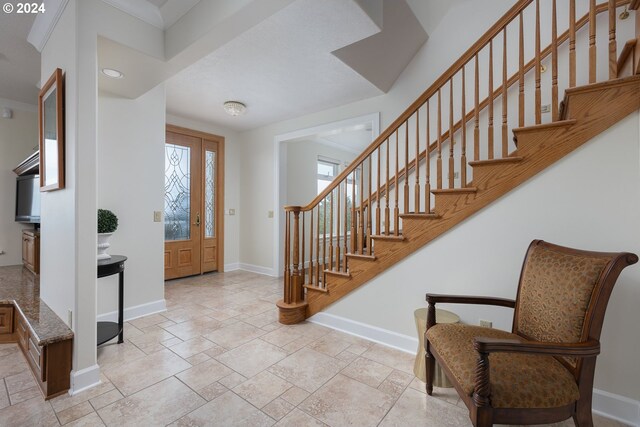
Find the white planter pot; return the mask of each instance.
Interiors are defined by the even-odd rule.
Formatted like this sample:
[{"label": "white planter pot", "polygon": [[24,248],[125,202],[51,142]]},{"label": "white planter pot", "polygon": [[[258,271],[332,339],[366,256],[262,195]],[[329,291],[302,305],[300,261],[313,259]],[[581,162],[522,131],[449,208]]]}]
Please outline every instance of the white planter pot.
[{"label": "white planter pot", "polygon": [[108,241],[113,233],[98,233],[98,246],[97,244],[98,251],[97,260],[104,260],[112,258],[106,252],[110,246]]}]

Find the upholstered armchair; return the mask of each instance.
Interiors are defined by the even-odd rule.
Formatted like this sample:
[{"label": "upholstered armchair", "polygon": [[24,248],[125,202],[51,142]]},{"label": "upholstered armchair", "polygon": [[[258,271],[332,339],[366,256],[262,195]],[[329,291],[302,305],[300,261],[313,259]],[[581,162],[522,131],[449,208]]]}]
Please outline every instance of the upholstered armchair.
[{"label": "upholstered armchair", "polygon": [[[529,247],[522,268],[516,300],[497,298],[427,294],[428,311],[425,337],[427,394],[432,395],[435,361],[439,363],[468,408],[472,424],[477,427],[490,426],[494,424],[536,424],[557,422],[573,417],[576,426],[592,426],[591,408],[593,383],[596,358],[600,351],[600,335],[606,308],[614,285],[620,273],[624,268],[637,262],[639,257],[630,253],[605,253],[576,250],[536,240]],[[501,306],[514,308],[512,332],[461,324],[435,324],[435,303],[477,304]]]}]

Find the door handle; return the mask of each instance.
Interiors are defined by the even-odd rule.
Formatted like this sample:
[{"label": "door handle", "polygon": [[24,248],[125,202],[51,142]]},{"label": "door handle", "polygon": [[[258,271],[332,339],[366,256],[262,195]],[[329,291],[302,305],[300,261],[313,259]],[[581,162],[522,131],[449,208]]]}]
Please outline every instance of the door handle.
[{"label": "door handle", "polygon": [[199,211],[196,216],[196,222],[193,224],[199,227],[201,222],[200,215]]}]

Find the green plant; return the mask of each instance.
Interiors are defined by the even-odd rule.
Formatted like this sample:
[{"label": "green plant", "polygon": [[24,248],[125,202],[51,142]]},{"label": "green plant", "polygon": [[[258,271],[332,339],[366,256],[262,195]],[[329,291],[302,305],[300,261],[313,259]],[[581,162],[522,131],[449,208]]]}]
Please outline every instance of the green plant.
[{"label": "green plant", "polygon": [[118,224],[118,219],[116,215],[112,211],[103,209],[98,209],[98,233],[112,233],[117,230]]}]

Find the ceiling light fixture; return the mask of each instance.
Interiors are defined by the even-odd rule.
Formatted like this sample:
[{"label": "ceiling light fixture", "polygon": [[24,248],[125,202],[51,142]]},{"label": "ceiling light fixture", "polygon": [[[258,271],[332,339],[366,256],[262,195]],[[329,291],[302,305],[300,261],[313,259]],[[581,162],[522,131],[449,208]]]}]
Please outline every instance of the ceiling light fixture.
[{"label": "ceiling light fixture", "polygon": [[111,78],[118,79],[120,79],[124,77],[123,73],[117,70],[109,68],[102,68],[102,73],[107,76]]},{"label": "ceiling light fixture", "polygon": [[224,109],[227,113],[233,116],[238,116],[244,114],[247,108],[245,104],[241,102],[237,101],[228,101],[223,104]]}]

